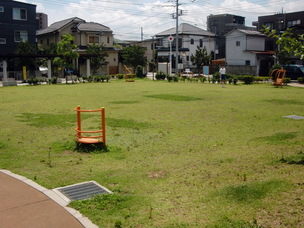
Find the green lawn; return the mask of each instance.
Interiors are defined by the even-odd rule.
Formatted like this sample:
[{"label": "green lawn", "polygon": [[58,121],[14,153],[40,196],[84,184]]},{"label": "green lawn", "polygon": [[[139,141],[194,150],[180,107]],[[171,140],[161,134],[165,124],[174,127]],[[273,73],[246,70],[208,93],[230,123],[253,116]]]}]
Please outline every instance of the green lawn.
[{"label": "green lawn", "polygon": [[[31,179],[48,189],[93,180],[110,189],[115,194],[96,197],[91,200],[71,203],[73,206],[101,227],[279,227],[304,227],[304,171],[303,167],[304,155],[304,120],[295,120],[281,117],[289,115],[297,115],[304,116],[304,88],[289,87],[276,88],[269,84],[239,85],[228,85],[224,88],[217,84],[139,80],[127,82],[117,80],[106,83],[91,83],[68,85],[50,85],[11,87],[0,87],[1,104],[0,109],[0,169],[6,169]],[[74,150],[75,142],[76,113],[73,109],[78,105],[85,109],[106,108],[107,136],[108,152],[81,153]],[[94,114],[88,114],[83,120],[83,126],[93,130],[99,123],[99,117]]]}]

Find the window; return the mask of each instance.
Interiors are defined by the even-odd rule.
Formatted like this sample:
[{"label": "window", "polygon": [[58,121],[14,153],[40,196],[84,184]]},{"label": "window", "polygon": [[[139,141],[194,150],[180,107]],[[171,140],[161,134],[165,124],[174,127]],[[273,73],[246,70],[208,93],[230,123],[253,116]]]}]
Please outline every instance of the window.
[{"label": "window", "polygon": [[289,20],[291,21],[287,21],[287,27],[290,27],[301,24],[301,20]]},{"label": "window", "polygon": [[6,39],[4,38],[0,38],[0,44],[6,44]]},{"label": "window", "polygon": [[28,32],[26,31],[15,31],[14,34],[14,41],[17,42],[23,42],[21,41],[25,42],[28,41]]},{"label": "window", "polygon": [[17,8],[13,8],[13,19],[16,20],[27,20],[27,10],[25,9]]},{"label": "window", "polygon": [[107,42],[109,45],[110,41],[110,37],[107,37]]},{"label": "window", "polygon": [[99,37],[97,36],[89,36],[89,43],[99,43]]},{"label": "window", "polygon": [[240,46],[240,41],[236,41],[236,46]]},{"label": "window", "polygon": [[2,6],[0,6],[0,12],[4,12],[4,7]]},{"label": "window", "polygon": [[245,65],[250,65],[250,60],[246,60],[245,63]]},{"label": "window", "polygon": [[47,41],[47,45],[50,45],[50,41],[48,37]]},{"label": "window", "polygon": [[273,23],[274,22],[268,22],[264,24],[266,27],[272,30],[274,28]]},{"label": "window", "polygon": [[195,44],[194,43],[194,39],[191,39],[191,45]]},{"label": "window", "polygon": [[200,46],[201,47],[203,47],[203,39],[201,39],[199,40]]}]

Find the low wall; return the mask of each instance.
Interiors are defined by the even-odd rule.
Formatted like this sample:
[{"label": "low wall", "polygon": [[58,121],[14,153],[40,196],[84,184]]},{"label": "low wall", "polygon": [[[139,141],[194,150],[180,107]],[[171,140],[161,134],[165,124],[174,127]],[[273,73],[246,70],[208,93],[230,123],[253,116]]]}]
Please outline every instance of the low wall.
[{"label": "low wall", "polygon": [[[251,75],[256,76],[258,75],[258,71],[257,66],[253,66],[239,65],[228,65],[227,67],[226,65],[226,70],[227,74],[245,75]],[[215,65],[214,67],[214,65],[210,67],[210,73],[212,74],[219,71],[220,66]]]}]

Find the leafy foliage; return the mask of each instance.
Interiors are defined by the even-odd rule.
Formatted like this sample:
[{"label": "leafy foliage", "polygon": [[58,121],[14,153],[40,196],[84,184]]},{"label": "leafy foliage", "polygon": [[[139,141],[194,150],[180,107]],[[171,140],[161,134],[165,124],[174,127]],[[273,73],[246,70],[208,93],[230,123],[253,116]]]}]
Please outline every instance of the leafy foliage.
[{"label": "leafy foliage", "polygon": [[191,62],[196,66],[198,70],[200,74],[202,66],[207,65],[209,65],[211,59],[211,55],[208,54],[207,51],[206,47],[200,48],[202,47],[197,46],[197,47],[196,51],[194,55],[192,53],[191,58]]},{"label": "leafy foliage", "polygon": [[88,46],[87,53],[96,55],[98,56],[91,57],[90,60],[90,64],[93,74],[96,74],[98,70],[103,68],[103,67],[107,65],[106,57],[108,56],[108,55],[105,50],[105,46],[103,45],[89,44]]},{"label": "leafy foliage", "polygon": [[56,48],[56,50],[57,54],[63,56],[61,57],[55,57],[53,63],[57,66],[59,71],[62,71],[64,67],[65,68],[69,68],[68,69],[72,67],[72,60],[79,57],[79,53],[74,50],[77,48],[77,45],[73,44],[73,43],[75,39],[72,35],[68,34],[64,34],[66,35],[63,35],[61,41],[58,42]]},{"label": "leafy foliage", "polygon": [[145,66],[147,62],[147,60],[145,56],[145,49],[142,47],[138,45],[134,45],[134,46],[125,47],[122,52],[122,59],[123,63],[134,68],[135,70],[138,65]]},{"label": "leafy foliage", "polygon": [[277,51],[277,58],[278,56],[280,64],[285,64],[287,61],[288,57],[293,56],[293,55],[298,56],[303,60],[304,58],[304,48],[303,44],[304,40],[304,34],[296,36],[292,33],[292,29],[288,28],[285,32],[281,34],[279,33],[275,30],[269,30],[271,29],[265,26],[262,30],[268,37],[276,39],[276,44],[280,47]]},{"label": "leafy foliage", "polygon": [[[36,53],[35,46],[32,45],[27,42],[21,42],[17,44],[17,47],[15,53],[18,55],[23,55],[34,54]],[[36,59],[27,57],[28,58],[17,58],[17,64],[21,66],[25,66],[30,70],[34,70],[35,68],[35,60]]]}]

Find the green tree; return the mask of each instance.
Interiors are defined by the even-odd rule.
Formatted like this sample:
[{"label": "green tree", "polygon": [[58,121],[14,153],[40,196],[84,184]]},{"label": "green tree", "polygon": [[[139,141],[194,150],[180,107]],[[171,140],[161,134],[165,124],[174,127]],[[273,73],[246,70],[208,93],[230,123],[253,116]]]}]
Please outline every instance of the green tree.
[{"label": "green tree", "polygon": [[125,47],[122,51],[122,60],[124,64],[130,66],[135,70],[138,65],[145,66],[146,66],[147,62],[147,60],[145,56],[145,49],[142,47],[138,45],[134,45],[134,46]]},{"label": "green tree", "polygon": [[90,44],[92,45],[88,45],[87,53],[90,54],[96,55],[97,56],[90,57],[90,64],[93,74],[95,74],[97,73],[99,69],[101,69],[105,66],[106,66],[108,62],[107,63],[106,58],[109,55],[106,53],[105,46],[103,45]]},{"label": "green tree", "polygon": [[66,35],[63,35],[61,41],[58,42],[56,46],[56,51],[59,56],[60,54],[60,57],[55,57],[53,63],[56,67],[57,66],[59,72],[63,72],[64,68],[70,69],[71,67],[72,69],[72,60],[79,57],[79,53],[76,51],[77,47],[78,46],[73,43],[75,39],[72,35],[68,34],[64,34]]},{"label": "green tree", "polygon": [[199,74],[201,74],[201,72],[202,66],[211,64],[210,63],[211,57],[212,56],[208,54],[207,51],[206,47],[200,48],[202,47],[197,46],[197,48],[195,54],[192,54],[191,57],[191,62],[195,65],[198,70]]},{"label": "green tree", "polygon": [[30,44],[27,42],[21,42],[17,45],[15,53],[18,55],[25,55],[25,57],[21,58],[17,58],[16,61],[17,65],[21,66],[26,66],[28,71],[34,71],[35,69],[35,58],[32,58],[28,56],[36,54],[36,50],[35,46]]},{"label": "green tree", "polygon": [[276,55],[279,60],[279,64],[283,64],[287,63],[289,57],[294,56],[299,56],[303,61],[304,57],[304,34],[300,35],[295,35],[292,33],[292,29],[288,28],[284,33],[279,33],[275,30],[269,30],[271,29],[265,26],[262,30],[268,37],[273,38],[276,40],[276,44],[278,45],[278,49],[276,51]]}]

